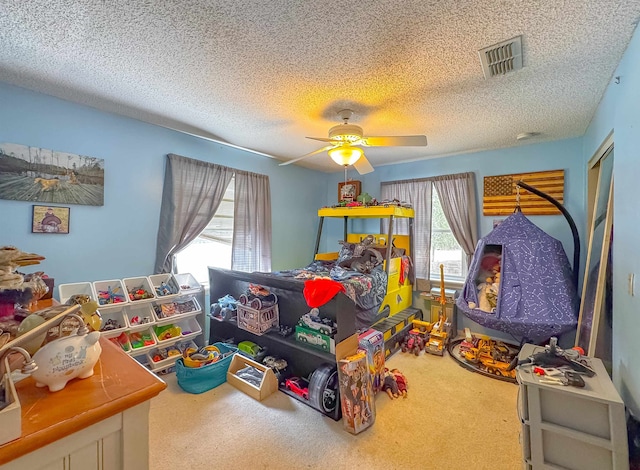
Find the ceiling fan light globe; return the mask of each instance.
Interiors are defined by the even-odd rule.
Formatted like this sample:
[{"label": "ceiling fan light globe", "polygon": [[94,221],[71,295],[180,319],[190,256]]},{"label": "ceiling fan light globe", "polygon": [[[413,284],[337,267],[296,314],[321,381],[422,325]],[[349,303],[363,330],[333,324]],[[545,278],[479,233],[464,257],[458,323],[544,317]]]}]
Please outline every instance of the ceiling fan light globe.
[{"label": "ceiling fan light globe", "polygon": [[363,150],[357,147],[345,146],[341,146],[329,150],[328,153],[332,160],[338,164],[342,166],[346,166],[354,164],[364,153]]}]

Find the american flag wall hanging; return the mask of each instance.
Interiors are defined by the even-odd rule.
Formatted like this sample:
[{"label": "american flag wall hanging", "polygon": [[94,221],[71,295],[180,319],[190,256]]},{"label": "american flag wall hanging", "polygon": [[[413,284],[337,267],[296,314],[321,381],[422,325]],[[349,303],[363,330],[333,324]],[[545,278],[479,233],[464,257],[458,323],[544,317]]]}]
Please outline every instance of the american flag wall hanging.
[{"label": "american flag wall hanging", "polygon": [[[563,204],[564,188],[564,170],[549,171],[484,177],[483,200],[483,216],[508,215],[512,213],[516,207],[518,191],[516,185],[517,181],[521,181],[547,194]],[[561,213],[553,204],[538,196],[520,187],[520,209],[526,215],[555,215]]]}]

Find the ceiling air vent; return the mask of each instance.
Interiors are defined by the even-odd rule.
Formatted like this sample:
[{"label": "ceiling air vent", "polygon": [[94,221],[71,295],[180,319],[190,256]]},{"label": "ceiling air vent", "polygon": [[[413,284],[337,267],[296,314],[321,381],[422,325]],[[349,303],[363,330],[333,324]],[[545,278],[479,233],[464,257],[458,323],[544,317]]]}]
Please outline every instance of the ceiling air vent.
[{"label": "ceiling air vent", "polygon": [[497,76],[506,74],[522,68],[522,35],[480,50],[479,54],[485,78],[486,79]]}]

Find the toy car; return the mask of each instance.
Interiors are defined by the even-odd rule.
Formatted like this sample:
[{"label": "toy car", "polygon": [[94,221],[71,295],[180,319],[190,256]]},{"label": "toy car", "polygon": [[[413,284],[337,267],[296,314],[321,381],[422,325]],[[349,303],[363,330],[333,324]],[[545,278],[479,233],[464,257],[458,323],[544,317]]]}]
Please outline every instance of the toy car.
[{"label": "toy car", "polygon": [[411,352],[418,356],[420,352],[425,348],[425,343],[424,332],[422,332],[418,329],[414,328],[406,335],[402,343],[402,352]]},{"label": "toy car", "polygon": [[285,388],[300,396],[306,400],[310,399],[309,398],[308,381],[302,378],[298,377],[292,377],[285,380]]},{"label": "toy car", "polygon": [[287,370],[288,364],[285,359],[272,356],[265,356],[262,363],[272,369],[277,379],[279,384],[280,384],[284,381],[285,377],[289,375],[288,368]]},{"label": "toy car", "polygon": [[238,348],[239,352],[252,359],[260,362],[262,357],[266,354],[266,349],[253,342],[249,341],[243,341],[238,344]]},{"label": "toy car", "polygon": [[265,356],[263,360],[263,364],[273,369],[280,370],[285,369],[288,365],[287,361],[281,358],[277,358],[273,356]]},{"label": "toy car", "polygon": [[310,313],[305,314],[300,318],[299,323],[301,326],[305,326],[311,329],[318,331],[323,334],[330,336],[334,335],[337,330],[335,323],[331,319],[325,318],[321,318],[318,314],[318,308],[313,308]]},{"label": "toy car", "polygon": [[321,346],[324,350],[328,349],[327,344],[322,337],[315,335],[311,333],[301,332],[297,332],[297,336],[300,341]]}]

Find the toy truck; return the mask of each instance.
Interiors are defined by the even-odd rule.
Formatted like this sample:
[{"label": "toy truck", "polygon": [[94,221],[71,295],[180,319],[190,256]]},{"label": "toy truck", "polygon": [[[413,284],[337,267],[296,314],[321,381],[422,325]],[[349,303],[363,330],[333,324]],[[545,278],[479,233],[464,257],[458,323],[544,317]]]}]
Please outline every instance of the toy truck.
[{"label": "toy truck", "polygon": [[463,355],[468,362],[479,365],[484,370],[493,375],[506,377],[515,379],[515,370],[508,370],[510,363],[517,351],[514,351],[503,343],[499,341],[492,340],[488,338],[474,338],[473,342],[466,341],[466,346]]}]

